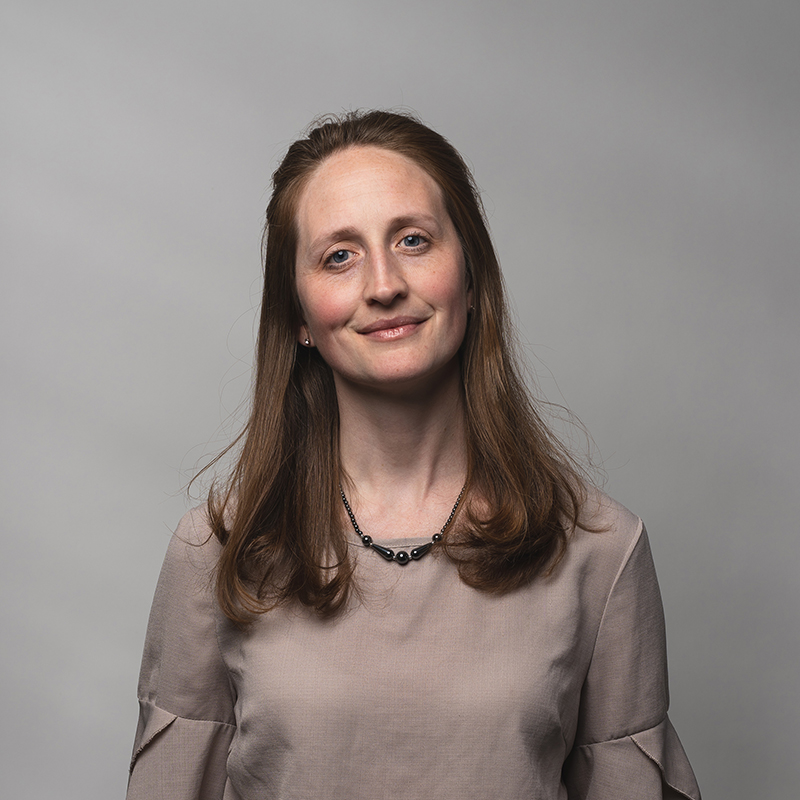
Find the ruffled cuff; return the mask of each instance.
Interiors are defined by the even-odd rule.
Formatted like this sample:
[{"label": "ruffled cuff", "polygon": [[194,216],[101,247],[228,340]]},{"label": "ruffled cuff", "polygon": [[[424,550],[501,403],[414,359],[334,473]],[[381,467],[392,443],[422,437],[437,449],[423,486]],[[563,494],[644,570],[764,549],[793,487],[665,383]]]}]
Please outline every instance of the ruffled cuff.
[{"label": "ruffled cuff", "polygon": [[175,715],[147,701],[140,701],[140,716],[130,769],[127,800],[218,800],[234,796],[228,783],[226,766],[230,744],[236,727],[216,721],[186,719]]},{"label": "ruffled cuff", "polygon": [[667,717],[661,723],[650,729],[614,740],[575,746],[565,765],[563,776],[570,800],[686,800],[700,800],[700,793],[692,770],[679,739]]}]

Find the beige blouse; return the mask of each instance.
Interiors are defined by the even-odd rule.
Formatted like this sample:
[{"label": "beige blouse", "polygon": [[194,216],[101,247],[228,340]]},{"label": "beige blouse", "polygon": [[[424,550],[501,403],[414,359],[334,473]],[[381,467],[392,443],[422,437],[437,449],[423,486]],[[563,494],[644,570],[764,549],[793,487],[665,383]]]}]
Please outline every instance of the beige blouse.
[{"label": "beige blouse", "polygon": [[[301,606],[269,611],[243,632],[228,622],[214,602],[211,574],[220,549],[200,508],[186,515],[172,539],[157,588],[146,639],[139,689],[140,711],[127,800],[380,800],[511,800],[534,799],[640,800],[700,797],[692,770],[667,715],[668,700],[663,612],[647,538],[639,518],[601,494],[593,521],[607,527],[603,533],[576,532],[556,573],[498,598],[462,584],[451,562],[437,551],[405,566],[387,562],[352,539],[362,595],[334,620],[321,620]],[[386,543],[410,548],[428,539]]]}]

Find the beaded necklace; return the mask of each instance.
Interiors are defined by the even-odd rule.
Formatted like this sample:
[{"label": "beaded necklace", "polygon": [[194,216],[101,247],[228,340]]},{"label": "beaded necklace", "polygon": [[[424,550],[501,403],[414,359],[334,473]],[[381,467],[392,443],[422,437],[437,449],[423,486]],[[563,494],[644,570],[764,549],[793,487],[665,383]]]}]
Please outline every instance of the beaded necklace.
[{"label": "beaded necklace", "polygon": [[431,541],[412,549],[410,553],[404,550],[395,551],[374,543],[371,537],[361,531],[341,485],[339,485],[341,497],[356,534],[360,537],[363,545],[376,551],[388,561],[394,561],[401,565],[405,565],[411,560],[419,560],[429,552],[434,545],[442,540],[444,534],[454,517],[467,487],[465,482],[447,519],[440,531],[432,536]]}]

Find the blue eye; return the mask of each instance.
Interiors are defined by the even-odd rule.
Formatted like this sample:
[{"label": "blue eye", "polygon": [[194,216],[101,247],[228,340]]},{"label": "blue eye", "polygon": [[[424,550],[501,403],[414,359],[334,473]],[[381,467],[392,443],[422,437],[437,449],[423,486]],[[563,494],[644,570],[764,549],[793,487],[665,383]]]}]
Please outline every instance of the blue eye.
[{"label": "blue eye", "polygon": [[343,249],[336,251],[329,256],[330,261],[336,264],[342,264],[348,259],[349,255],[349,251]]},{"label": "blue eye", "polygon": [[415,235],[408,235],[403,238],[403,242],[407,247],[411,247],[413,248],[417,247],[422,243],[422,239],[419,235],[413,234]]}]

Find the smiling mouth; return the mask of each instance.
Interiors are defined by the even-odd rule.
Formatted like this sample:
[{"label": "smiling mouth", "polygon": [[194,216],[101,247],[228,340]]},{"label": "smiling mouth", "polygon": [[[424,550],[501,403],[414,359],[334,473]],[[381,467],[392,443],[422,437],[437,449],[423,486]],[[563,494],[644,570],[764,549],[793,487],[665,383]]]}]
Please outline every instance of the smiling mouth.
[{"label": "smiling mouth", "polygon": [[374,339],[391,340],[401,338],[414,332],[425,320],[420,318],[406,317],[399,317],[397,318],[379,320],[359,330],[359,333]]}]

